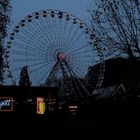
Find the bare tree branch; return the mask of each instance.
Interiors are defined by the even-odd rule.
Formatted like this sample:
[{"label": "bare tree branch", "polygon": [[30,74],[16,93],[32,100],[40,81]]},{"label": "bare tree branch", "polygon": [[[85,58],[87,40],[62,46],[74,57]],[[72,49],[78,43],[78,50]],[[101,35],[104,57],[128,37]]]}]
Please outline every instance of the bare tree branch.
[{"label": "bare tree branch", "polygon": [[3,43],[6,36],[7,29],[7,25],[10,21],[11,4],[11,0],[0,0],[0,85],[2,84],[4,79],[3,75],[4,69],[3,70],[4,65],[3,54],[4,54],[3,47]]},{"label": "bare tree branch", "polygon": [[95,4],[98,7],[93,6],[92,5],[88,11],[90,14],[90,20],[92,28],[97,35],[100,39],[99,40],[103,47],[106,48],[106,53],[110,54],[110,50],[112,52],[112,56],[114,56],[117,51],[119,55],[120,54],[125,56],[129,58],[130,59],[139,59],[140,57],[140,44],[139,46],[140,40],[140,2],[137,0],[99,0],[99,2]]}]

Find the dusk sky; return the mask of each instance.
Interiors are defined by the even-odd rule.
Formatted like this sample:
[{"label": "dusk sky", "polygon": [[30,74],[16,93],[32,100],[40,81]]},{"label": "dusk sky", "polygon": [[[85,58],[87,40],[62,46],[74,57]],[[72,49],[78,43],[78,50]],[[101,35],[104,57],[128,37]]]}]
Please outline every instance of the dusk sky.
[{"label": "dusk sky", "polygon": [[12,24],[15,24],[29,14],[33,12],[45,9],[51,9],[62,10],[68,12],[85,21],[87,20],[87,11],[86,11],[88,7],[92,0],[12,0],[13,9],[12,10]]}]

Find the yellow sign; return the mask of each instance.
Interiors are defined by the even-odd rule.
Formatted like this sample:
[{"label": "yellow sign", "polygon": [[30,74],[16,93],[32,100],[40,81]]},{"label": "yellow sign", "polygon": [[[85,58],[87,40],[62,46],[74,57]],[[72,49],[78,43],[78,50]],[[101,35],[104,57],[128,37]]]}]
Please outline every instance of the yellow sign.
[{"label": "yellow sign", "polygon": [[37,100],[37,114],[45,114],[46,106],[45,99],[40,97],[38,97]]}]

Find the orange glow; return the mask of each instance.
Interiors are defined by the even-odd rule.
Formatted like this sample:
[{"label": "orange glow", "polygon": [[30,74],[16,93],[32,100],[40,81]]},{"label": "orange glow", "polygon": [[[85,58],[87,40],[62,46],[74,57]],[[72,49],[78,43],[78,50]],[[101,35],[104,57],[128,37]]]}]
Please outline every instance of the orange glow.
[{"label": "orange glow", "polygon": [[77,106],[70,106],[67,108],[72,109],[77,109],[79,107]]}]

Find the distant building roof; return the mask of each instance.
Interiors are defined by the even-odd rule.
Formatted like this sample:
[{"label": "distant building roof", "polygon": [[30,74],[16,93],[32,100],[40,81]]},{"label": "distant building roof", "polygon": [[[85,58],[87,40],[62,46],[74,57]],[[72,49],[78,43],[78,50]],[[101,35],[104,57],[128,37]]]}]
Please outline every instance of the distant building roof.
[{"label": "distant building roof", "polygon": [[[104,87],[97,89],[96,93],[93,93],[93,95],[94,95],[96,99],[105,98],[103,99],[113,97],[118,93],[121,94],[119,93],[125,92],[125,88],[124,88],[123,84],[119,84],[121,85],[116,85],[105,87]],[[121,91],[121,92],[118,91],[122,90]]]}]

